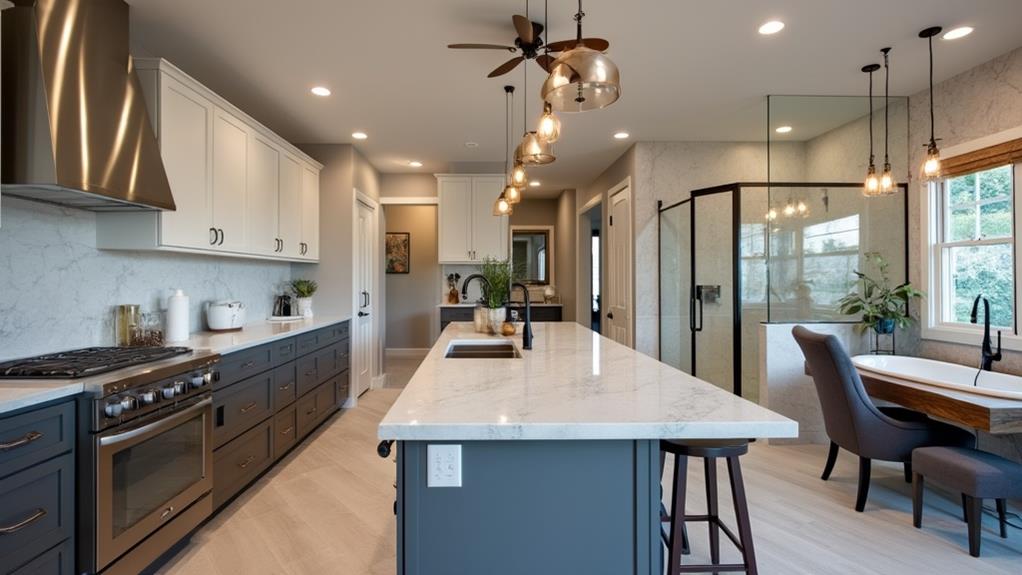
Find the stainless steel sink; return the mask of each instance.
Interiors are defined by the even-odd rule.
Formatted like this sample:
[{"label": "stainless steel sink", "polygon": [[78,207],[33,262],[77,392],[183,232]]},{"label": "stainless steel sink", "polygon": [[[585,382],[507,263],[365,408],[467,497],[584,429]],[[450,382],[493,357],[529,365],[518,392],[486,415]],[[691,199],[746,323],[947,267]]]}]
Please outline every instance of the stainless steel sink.
[{"label": "stainless steel sink", "polygon": [[504,359],[521,358],[521,354],[512,342],[507,340],[454,340],[449,345],[445,354],[445,358],[490,359]]}]

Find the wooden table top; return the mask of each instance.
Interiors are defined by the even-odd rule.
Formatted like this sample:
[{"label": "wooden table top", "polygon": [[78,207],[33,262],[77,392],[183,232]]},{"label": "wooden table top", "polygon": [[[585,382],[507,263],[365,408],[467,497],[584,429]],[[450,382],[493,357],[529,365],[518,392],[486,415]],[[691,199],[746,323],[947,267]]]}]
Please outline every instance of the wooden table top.
[{"label": "wooden table top", "polygon": [[935,417],[994,434],[1022,433],[1022,401],[998,398],[898,379],[860,370],[860,375],[867,392],[872,397],[897,404]]}]

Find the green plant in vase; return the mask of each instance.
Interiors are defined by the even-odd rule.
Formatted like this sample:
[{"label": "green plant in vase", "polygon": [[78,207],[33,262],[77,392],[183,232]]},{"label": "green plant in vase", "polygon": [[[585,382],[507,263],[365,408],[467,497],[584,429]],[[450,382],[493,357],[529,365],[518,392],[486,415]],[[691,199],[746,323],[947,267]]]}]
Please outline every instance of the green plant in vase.
[{"label": "green plant in vase", "polygon": [[913,320],[909,313],[908,307],[911,300],[925,297],[924,293],[916,289],[908,282],[892,287],[888,272],[889,264],[883,256],[877,252],[867,252],[865,256],[866,263],[875,266],[879,274],[879,278],[875,278],[858,271],[854,272],[858,279],[859,289],[845,296],[838,301],[841,314],[856,315],[861,314],[860,331],[871,328],[878,334],[892,334],[896,328],[906,328]]},{"label": "green plant in vase", "polygon": [[309,318],[313,318],[312,303],[312,295],[318,290],[318,284],[314,280],[302,279],[295,279],[290,282],[289,286],[291,290],[295,295],[297,299],[297,305],[299,313],[302,317]]},{"label": "green plant in vase", "polygon": [[478,268],[479,274],[485,279],[487,284],[484,290],[484,298],[487,309],[487,327],[491,333],[500,334],[502,326],[507,316],[506,305],[509,300],[511,283],[513,275],[510,260],[486,257]]}]

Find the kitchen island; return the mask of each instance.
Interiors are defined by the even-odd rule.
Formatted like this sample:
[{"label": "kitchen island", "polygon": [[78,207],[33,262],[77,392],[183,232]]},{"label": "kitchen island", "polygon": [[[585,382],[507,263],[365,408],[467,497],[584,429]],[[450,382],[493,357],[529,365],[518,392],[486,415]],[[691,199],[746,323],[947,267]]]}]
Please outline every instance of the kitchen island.
[{"label": "kitchen island", "polygon": [[520,335],[510,339],[521,358],[446,358],[451,344],[503,340],[476,333],[468,322],[448,325],[378,428],[380,439],[398,441],[398,575],[538,573],[661,574],[659,527],[660,476],[659,439],[796,438],[797,423],[603,337],[576,323],[534,323],[533,350],[522,350]]}]

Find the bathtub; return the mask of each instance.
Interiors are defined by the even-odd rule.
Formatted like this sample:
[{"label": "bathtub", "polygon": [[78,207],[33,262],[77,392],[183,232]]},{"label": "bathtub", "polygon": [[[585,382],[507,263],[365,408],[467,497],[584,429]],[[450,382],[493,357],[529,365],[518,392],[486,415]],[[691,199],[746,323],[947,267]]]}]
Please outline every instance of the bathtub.
[{"label": "bathtub", "polygon": [[892,379],[908,381],[957,390],[981,395],[1022,401],[1022,377],[986,371],[980,373],[976,385],[973,384],[978,368],[915,357],[867,355],[852,356],[852,362],[862,375],[872,375],[879,379]]}]

